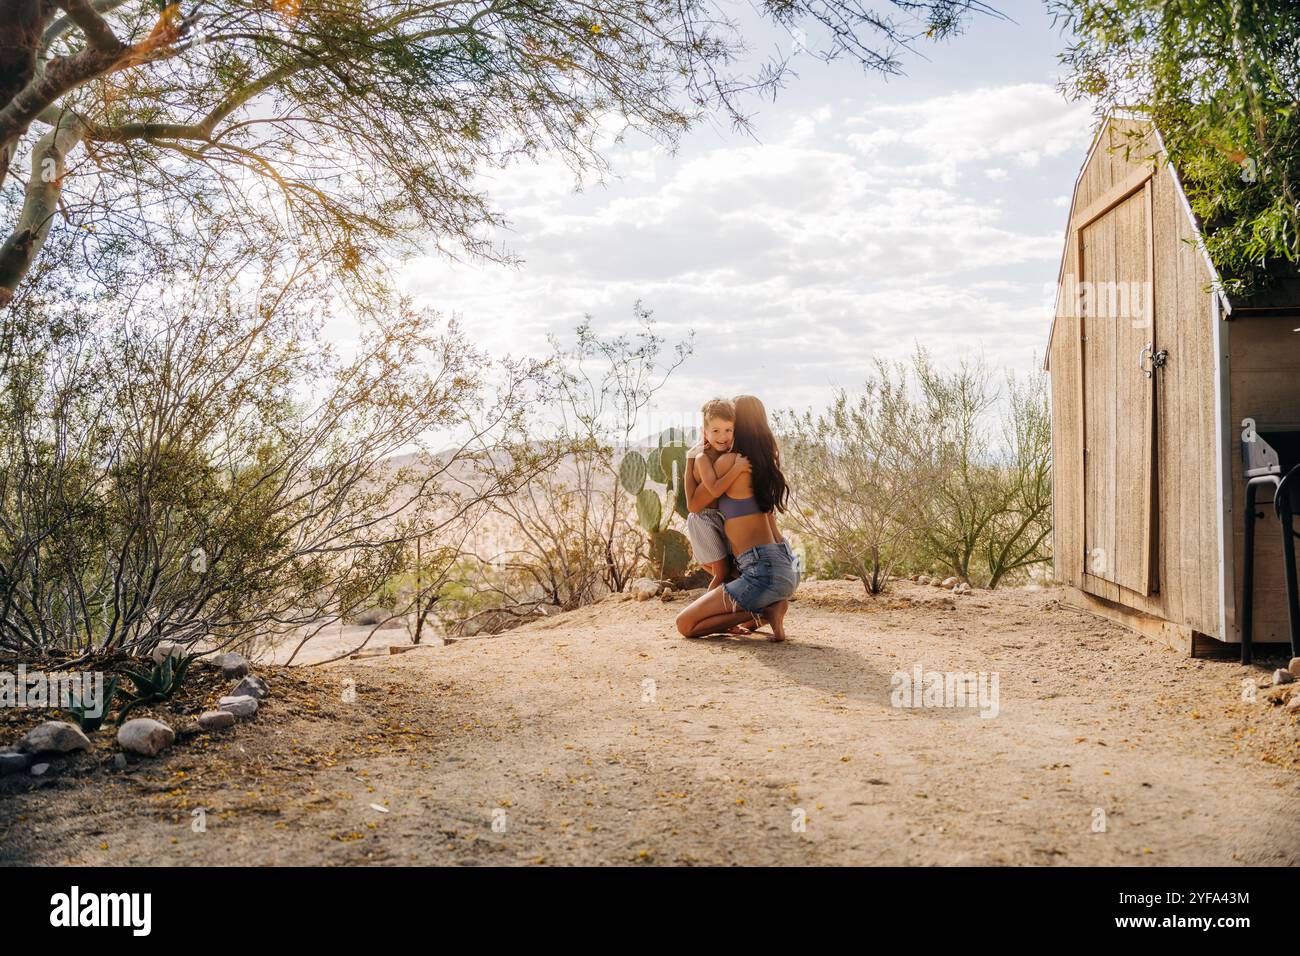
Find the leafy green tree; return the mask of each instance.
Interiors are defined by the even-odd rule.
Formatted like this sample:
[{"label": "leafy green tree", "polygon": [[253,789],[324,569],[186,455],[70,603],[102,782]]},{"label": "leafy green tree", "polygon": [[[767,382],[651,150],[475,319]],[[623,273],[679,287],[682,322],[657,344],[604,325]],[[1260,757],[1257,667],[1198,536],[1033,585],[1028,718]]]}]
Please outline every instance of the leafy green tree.
[{"label": "leafy green tree", "polygon": [[1095,99],[1102,112],[1134,106],[1153,120],[1183,181],[1193,209],[1204,225],[1208,250],[1231,292],[1247,295],[1266,289],[1278,265],[1300,261],[1300,4],[1270,0],[1052,0],[1048,4],[1076,39],[1061,57],[1069,71],[1064,87],[1070,95]]},{"label": "leafy green tree", "polygon": [[[0,0],[0,308],[13,299],[54,229],[67,229],[92,270],[108,254],[125,257],[182,242],[189,231],[222,219],[244,232],[249,248],[278,252],[286,242],[330,264],[357,295],[372,292],[394,254],[437,243],[442,252],[509,262],[511,254],[493,247],[488,229],[505,221],[484,195],[480,173],[549,148],[564,157],[578,177],[604,171],[599,137],[611,118],[673,147],[682,131],[714,109],[742,128],[748,123],[737,102],[739,94],[774,92],[789,75],[788,57],[767,62],[751,77],[733,67],[744,46],[739,28],[718,4],[695,0],[179,0]],[[849,0],[764,0],[759,12],[801,38],[797,48],[824,59],[850,55],[875,71],[896,72],[908,46],[953,34],[973,10],[991,12],[981,0],[892,0],[881,10]]]}]

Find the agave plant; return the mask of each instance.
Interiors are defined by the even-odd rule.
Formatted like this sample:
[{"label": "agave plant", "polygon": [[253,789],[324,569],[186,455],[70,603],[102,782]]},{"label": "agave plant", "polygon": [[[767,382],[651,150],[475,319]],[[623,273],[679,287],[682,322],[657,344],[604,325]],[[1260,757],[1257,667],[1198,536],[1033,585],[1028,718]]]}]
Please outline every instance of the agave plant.
[{"label": "agave plant", "polygon": [[81,696],[69,690],[62,707],[63,711],[87,734],[98,731],[106,719],[118,689],[118,681],[116,675],[109,680],[97,714],[90,714]]},{"label": "agave plant", "polygon": [[193,657],[189,656],[177,657],[168,654],[162,662],[153,666],[152,670],[146,672],[126,667],[122,667],[125,673],[136,686],[136,692],[123,707],[118,716],[117,723],[121,724],[129,712],[136,707],[165,701],[171,698],[180,687]]}]

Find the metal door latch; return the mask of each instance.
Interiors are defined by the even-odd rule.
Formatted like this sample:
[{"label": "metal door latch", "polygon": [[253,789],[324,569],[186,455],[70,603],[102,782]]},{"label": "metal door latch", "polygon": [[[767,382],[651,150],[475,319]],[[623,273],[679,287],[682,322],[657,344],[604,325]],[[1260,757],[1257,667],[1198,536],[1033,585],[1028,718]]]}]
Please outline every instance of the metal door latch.
[{"label": "metal door latch", "polygon": [[[1155,370],[1161,368],[1166,364],[1168,353],[1166,349],[1154,351],[1154,342],[1149,342],[1140,350],[1138,366],[1147,378],[1151,378]],[[1146,367],[1148,358],[1150,359],[1150,368]]]}]

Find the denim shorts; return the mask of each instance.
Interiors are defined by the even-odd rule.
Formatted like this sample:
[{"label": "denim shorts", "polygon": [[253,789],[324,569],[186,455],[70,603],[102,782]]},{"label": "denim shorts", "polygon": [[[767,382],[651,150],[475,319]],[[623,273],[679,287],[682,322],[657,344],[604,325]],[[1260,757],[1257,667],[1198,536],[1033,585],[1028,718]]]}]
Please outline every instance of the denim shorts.
[{"label": "denim shorts", "polygon": [[786,542],[757,545],[741,553],[736,559],[740,577],[723,585],[730,600],[738,609],[757,614],[769,606],[792,596],[797,588],[800,576],[795,564],[793,552]]}]

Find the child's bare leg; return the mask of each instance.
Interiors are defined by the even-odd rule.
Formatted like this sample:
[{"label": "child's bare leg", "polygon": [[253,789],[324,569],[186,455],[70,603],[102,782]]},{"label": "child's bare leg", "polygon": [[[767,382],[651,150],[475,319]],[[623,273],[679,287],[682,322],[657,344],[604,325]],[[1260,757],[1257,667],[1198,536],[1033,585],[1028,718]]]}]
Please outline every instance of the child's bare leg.
[{"label": "child's bare leg", "polygon": [[712,576],[706,590],[711,590],[721,586],[725,582],[728,566],[728,560],[724,557],[723,559],[704,565]]},{"label": "child's bare leg", "polygon": [[763,610],[762,616],[772,627],[773,632],[771,640],[777,642],[788,640],[783,623],[789,607],[789,600],[782,600]]}]

